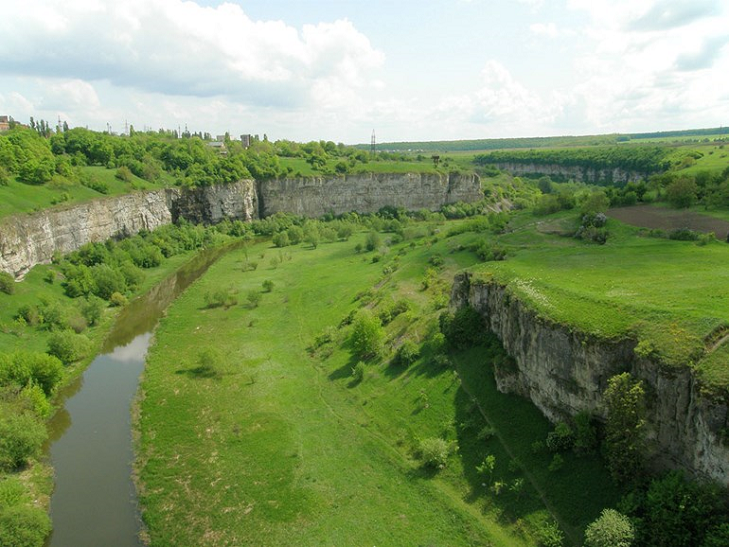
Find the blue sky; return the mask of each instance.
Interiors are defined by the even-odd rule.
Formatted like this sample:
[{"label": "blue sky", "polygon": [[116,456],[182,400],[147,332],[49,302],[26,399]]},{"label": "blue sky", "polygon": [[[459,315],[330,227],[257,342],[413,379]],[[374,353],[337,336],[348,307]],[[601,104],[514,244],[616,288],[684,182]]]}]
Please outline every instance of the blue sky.
[{"label": "blue sky", "polygon": [[648,131],[716,126],[729,124],[729,2],[722,0],[436,0],[432,1],[276,0],[25,0],[21,2],[0,1],[0,112],[26,122],[30,116],[98,129],[123,130],[126,121],[137,128],[186,127],[194,131],[268,134],[270,139],[327,140],[349,143],[367,142],[374,127],[379,141],[431,140]]}]

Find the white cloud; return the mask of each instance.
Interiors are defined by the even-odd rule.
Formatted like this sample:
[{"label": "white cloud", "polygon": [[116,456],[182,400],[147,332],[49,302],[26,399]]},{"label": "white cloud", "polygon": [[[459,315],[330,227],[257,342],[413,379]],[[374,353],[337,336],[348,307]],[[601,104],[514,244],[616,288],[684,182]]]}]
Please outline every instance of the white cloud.
[{"label": "white cloud", "polygon": [[561,34],[554,23],[535,23],[531,24],[529,28],[532,33],[539,36],[541,35],[546,36],[552,38],[556,38]]},{"label": "white cloud", "polygon": [[260,105],[294,106],[306,103],[334,81],[337,89],[350,90],[366,85],[370,72],[383,64],[384,56],[347,20],[305,26],[301,31],[280,21],[254,21],[237,5],[225,4],[212,8],[180,0],[76,0],[60,4],[54,0],[34,0],[21,3],[7,2],[0,3],[0,33],[3,37],[0,60],[6,74],[88,81],[106,80],[117,86],[175,95],[205,97],[219,96]]}]

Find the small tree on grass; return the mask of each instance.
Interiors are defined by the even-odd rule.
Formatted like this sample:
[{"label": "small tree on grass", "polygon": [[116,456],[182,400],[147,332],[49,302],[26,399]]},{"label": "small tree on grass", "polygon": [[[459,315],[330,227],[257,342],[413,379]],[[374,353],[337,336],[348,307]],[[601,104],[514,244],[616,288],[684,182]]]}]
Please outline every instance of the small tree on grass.
[{"label": "small tree on grass", "polygon": [[424,465],[433,468],[441,469],[446,466],[450,450],[448,443],[443,438],[427,438],[420,442],[420,454]]},{"label": "small tree on grass", "polygon": [[585,547],[631,547],[635,538],[635,529],[629,518],[615,510],[611,509],[605,509],[597,519],[587,526],[585,533]]},{"label": "small tree on grass", "polygon": [[352,332],[350,338],[351,343],[356,355],[363,359],[371,358],[380,354],[383,349],[385,334],[380,321],[377,317],[373,316],[371,312],[365,309],[359,312],[353,322]]},{"label": "small tree on grass", "polygon": [[25,464],[28,459],[37,455],[47,437],[47,433],[45,427],[29,414],[19,414],[11,413],[0,418],[0,469],[10,471],[18,468]]},{"label": "small tree on grass", "polygon": [[626,481],[637,476],[642,468],[644,455],[645,421],[645,394],[642,386],[642,382],[633,380],[630,374],[626,372],[612,377],[608,382],[608,386],[604,394],[604,401],[607,411],[605,450],[609,468],[613,477],[619,481]]},{"label": "small tree on grass", "polygon": [[48,353],[58,358],[66,365],[68,365],[85,357],[91,351],[91,342],[86,336],[74,333],[73,331],[67,330],[53,333],[49,339],[48,344]]},{"label": "small tree on grass", "polygon": [[0,291],[10,295],[14,293],[15,289],[15,285],[13,276],[6,272],[0,272]]},{"label": "small tree on grass", "polygon": [[249,291],[247,294],[247,300],[251,308],[255,308],[258,307],[262,299],[262,294],[257,291]]}]

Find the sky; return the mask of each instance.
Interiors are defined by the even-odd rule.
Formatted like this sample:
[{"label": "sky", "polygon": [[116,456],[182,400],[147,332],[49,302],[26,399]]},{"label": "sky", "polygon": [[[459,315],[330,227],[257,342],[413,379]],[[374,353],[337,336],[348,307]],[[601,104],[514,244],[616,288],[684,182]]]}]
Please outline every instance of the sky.
[{"label": "sky", "polygon": [[0,112],[27,124],[30,117],[122,133],[128,123],[138,130],[166,128],[236,135],[247,133],[295,141],[328,140],[349,144],[369,143],[373,129],[378,142],[443,140],[639,132],[725,126],[729,123],[729,0],[58,0],[0,0]]}]

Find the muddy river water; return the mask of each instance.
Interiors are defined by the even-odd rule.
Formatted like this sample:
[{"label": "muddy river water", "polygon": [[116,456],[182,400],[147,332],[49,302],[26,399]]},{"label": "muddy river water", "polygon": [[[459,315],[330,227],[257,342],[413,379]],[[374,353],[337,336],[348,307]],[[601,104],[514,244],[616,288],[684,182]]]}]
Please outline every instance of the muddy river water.
[{"label": "muddy river water", "polygon": [[142,527],[132,475],[133,452],[131,426],[131,408],[154,328],[167,306],[214,262],[232,248],[226,247],[202,252],[144,296],[132,302],[121,313],[105,342],[102,350],[77,381],[70,385],[60,394],[62,406],[50,423],[50,438],[46,452],[54,469],[55,487],[51,500],[52,535],[47,543],[48,547],[138,547],[143,545],[139,537]]}]

